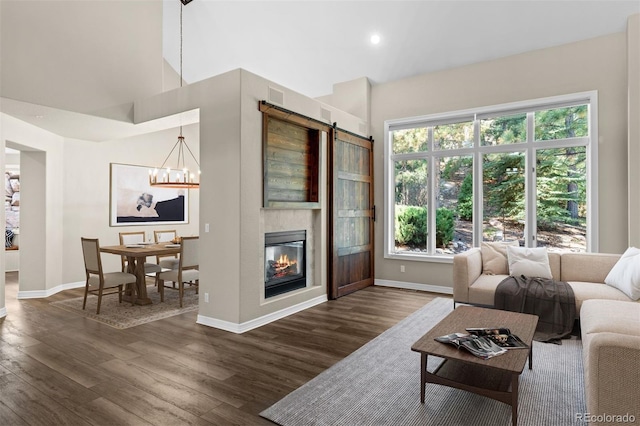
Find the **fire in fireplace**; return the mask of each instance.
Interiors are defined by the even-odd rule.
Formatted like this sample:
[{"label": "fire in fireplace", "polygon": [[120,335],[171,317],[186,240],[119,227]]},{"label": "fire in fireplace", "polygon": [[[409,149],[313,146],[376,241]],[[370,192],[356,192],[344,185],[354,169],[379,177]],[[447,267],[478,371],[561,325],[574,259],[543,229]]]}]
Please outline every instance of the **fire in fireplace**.
[{"label": "fire in fireplace", "polygon": [[270,233],[265,233],[265,298],[270,297],[301,288],[306,287],[306,267],[305,263],[306,249],[306,230],[299,231],[290,231]]}]

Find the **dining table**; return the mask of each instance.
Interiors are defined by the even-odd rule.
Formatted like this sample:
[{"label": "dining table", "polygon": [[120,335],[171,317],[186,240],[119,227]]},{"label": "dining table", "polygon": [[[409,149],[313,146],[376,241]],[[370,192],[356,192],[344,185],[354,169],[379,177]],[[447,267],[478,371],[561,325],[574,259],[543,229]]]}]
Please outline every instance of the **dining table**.
[{"label": "dining table", "polygon": [[106,246],[100,247],[101,252],[113,254],[126,257],[127,261],[127,272],[135,275],[136,279],[135,288],[128,288],[125,292],[124,300],[140,305],[147,305],[153,303],[147,294],[144,264],[147,257],[156,256],[161,256],[176,255],[180,253],[180,244],[174,244],[166,243],[146,243]]}]

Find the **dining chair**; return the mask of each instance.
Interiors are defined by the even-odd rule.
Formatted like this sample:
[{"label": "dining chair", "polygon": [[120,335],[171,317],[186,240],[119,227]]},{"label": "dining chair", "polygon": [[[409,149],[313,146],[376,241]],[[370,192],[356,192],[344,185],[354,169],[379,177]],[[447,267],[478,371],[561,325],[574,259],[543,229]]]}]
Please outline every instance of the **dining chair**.
[{"label": "dining chair", "polygon": [[187,283],[194,286],[197,294],[199,289],[199,274],[198,245],[199,237],[183,237],[181,244],[179,261],[177,270],[164,271],[158,274],[159,278],[159,286],[162,303],[164,300],[164,281],[172,281],[178,283],[180,307],[184,306],[183,305],[184,284]]},{"label": "dining chair", "polygon": [[[120,245],[125,245],[143,243],[145,240],[145,231],[136,231],[132,232],[119,232],[119,239]],[[153,263],[145,261],[144,266],[144,271],[145,275],[149,276],[154,278],[154,283],[157,288],[158,283],[157,273],[161,272],[162,269],[160,265]],[[121,256],[121,260],[122,272],[127,272],[127,260],[126,256]]]},{"label": "dining chair", "polygon": [[[82,248],[86,274],[86,281],[83,305],[83,310],[85,309],[88,293],[92,293],[97,294],[98,298],[96,314],[100,314],[102,295],[119,293],[119,303],[122,303],[123,286],[126,284],[136,284],[136,275],[124,272],[113,272],[103,273],[102,262],[101,263],[99,240],[81,237]],[[92,285],[95,289],[89,289]],[[111,290],[106,293],[105,290]]]},{"label": "dining chair", "polygon": [[[154,241],[157,243],[170,243],[177,238],[177,234],[176,230],[163,230],[157,231],[157,229],[154,233]],[[178,255],[170,255],[168,256],[157,256],[157,263],[161,268],[166,269],[178,269]]]}]

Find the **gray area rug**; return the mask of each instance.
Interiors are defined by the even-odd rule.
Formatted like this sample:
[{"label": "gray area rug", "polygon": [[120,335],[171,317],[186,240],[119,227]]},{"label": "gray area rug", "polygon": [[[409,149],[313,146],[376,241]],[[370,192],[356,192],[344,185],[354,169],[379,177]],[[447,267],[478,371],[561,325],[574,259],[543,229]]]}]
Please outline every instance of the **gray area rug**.
[{"label": "gray area rug", "polygon": [[50,303],[52,305],[84,316],[91,319],[108,325],[118,329],[124,329],[188,312],[198,311],[198,296],[195,292],[195,288],[190,288],[186,285],[183,300],[183,307],[180,309],[178,290],[165,288],[164,302],[160,302],[160,296],[154,286],[147,286],[148,297],[152,300],[152,305],[134,305],[124,301],[119,305],[117,294],[103,296],[100,315],[96,315],[97,299],[96,295],[89,294],[87,298],[86,310],[82,310],[83,297],[79,297]]},{"label": "gray area rug", "polygon": [[[453,309],[451,299],[439,298],[431,302],[261,413],[262,417],[284,426],[317,425],[435,425],[511,426],[511,406],[463,391],[433,384],[427,384],[425,405],[420,403],[420,355],[410,350],[411,345]],[[581,341],[574,339],[563,341],[562,345],[534,342],[533,371],[526,367],[520,378],[518,417],[518,424],[522,426],[557,425],[585,425],[576,419],[576,413],[585,413]],[[429,357],[428,369],[432,371],[440,362],[433,357]]]}]

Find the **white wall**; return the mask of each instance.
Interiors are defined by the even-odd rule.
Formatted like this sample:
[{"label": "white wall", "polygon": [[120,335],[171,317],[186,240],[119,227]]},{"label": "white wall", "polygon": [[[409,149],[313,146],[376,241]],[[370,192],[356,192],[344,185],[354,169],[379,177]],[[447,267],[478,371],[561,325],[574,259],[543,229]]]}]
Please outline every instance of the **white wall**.
[{"label": "white wall", "polygon": [[[239,292],[240,244],[240,144],[240,70],[234,70],[227,73],[137,102],[134,109],[135,121],[139,123],[160,118],[196,108],[200,108],[200,162],[202,173],[199,192],[200,202],[200,293],[199,314],[238,324],[240,307]],[[204,303],[204,293],[210,293],[210,303]],[[205,223],[210,224],[210,232],[204,233]]]},{"label": "white wall", "polygon": [[[626,34],[620,33],[611,35],[440,72],[422,75],[391,83],[378,85],[372,88],[372,133],[375,140],[374,148],[376,185],[376,204],[380,205],[384,199],[384,145],[383,125],[385,120],[430,114],[578,92],[597,90],[599,97],[599,134],[597,138],[599,145],[599,228],[600,252],[621,253],[627,246],[627,90]],[[376,279],[452,287],[452,265],[383,258],[384,224],[380,219],[376,226]],[[400,273],[400,263],[406,265],[406,273]]]},{"label": "white wall", "polygon": [[[23,188],[21,197],[28,197],[27,204],[33,207],[21,209],[21,223],[37,223],[38,229],[24,225],[21,230],[21,265],[31,265],[39,271],[36,275],[26,277],[20,280],[19,295],[27,297],[31,294],[41,294],[54,288],[62,283],[63,233],[63,207],[62,203],[63,193],[63,138],[1,113],[0,113],[0,137],[2,152],[6,145],[23,151],[23,157],[27,154],[27,168],[37,170],[39,180],[44,176],[47,182],[33,182],[37,187],[38,194],[27,195],[27,188]],[[0,310],[4,305],[4,264],[2,264],[0,282]],[[0,168],[5,168],[4,155],[2,155],[2,162]],[[28,186],[35,187],[28,182]],[[37,184],[44,184],[44,188]],[[35,247],[34,251],[28,248]]]}]

